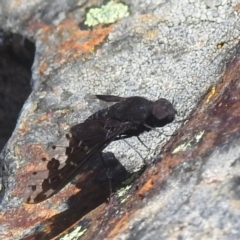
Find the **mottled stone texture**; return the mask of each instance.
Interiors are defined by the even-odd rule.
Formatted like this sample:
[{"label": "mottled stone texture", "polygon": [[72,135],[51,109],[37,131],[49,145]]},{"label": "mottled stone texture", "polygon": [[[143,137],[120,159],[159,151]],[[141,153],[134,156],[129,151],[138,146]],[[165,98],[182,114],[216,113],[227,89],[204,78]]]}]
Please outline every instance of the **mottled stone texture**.
[{"label": "mottled stone texture", "polygon": [[[111,24],[101,24],[89,29],[80,27],[84,23],[89,9],[103,6],[103,1],[45,1],[3,0],[0,5],[0,25],[6,31],[19,34],[35,42],[36,50],[32,73],[33,90],[23,108],[15,131],[1,155],[3,181],[1,186],[2,200],[0,210],[1,238],[6,239],[50,239],[57,236],[63,239],[74,239],[77,235],[87,239],[239,239],[239,178],[240,174],[239,161],[239,63],[239,3],[235,1],[177,1],[126,1],[130,15]],[[77,179],[59,193],[43,203],[32,205],[23,203],[23,193],[26,187],[29,174],[38,164],[41,168],[41,158],[50,156],[48,145],[52,144],[66,146],[65,134],[71,126],[82,121],[93,112],[106,105],[93,99],[91,95],[105,93],[123,96],[139,95],[154,100],[163,97],[173,102],[178,112],[177,121],[156,132],[145,133],[140,137],[150,149],[145,148],[135,137],[128,142],[137,149],[149,164],[144,174],[132,185],[128,185],[114,194],[109,205],[104,205],[109,187],[101,165],[97,158],[87,164]],[[108,147],[107,151],[113,152],[122,165],[132,174],[143,168],[143,161],[136,152],[123,141],[118,141]],[[178,128],[179,132],[163,147],[170,135]],[[187,124],[179,129],[182,119],[189,120]]]},{"label": "mottled stone texture", "polygon": [[18,34],[12,34],[8,32],[5,32],[0,29],[0,127],[0,149],[2,149],[10,137],[14,129],[21,109],[25,101],[28,97],[31,91],[31,86],[30,82],[31,78],[31,67],[33,63],[34,53],[35,50],[33,42]]}]

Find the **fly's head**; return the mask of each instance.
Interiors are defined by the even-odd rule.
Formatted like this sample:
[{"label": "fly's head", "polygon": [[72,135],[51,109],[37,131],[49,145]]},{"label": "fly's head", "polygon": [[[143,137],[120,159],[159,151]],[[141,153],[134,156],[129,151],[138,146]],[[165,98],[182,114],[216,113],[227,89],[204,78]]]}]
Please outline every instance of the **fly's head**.
[{"label": "fly's head", "polygon": [[152,120],[153,120],[151,125],[155,125],[152,127],[161,127],[173,121],[177,112],[171,103],[167,100],[163,98],[161,98],[159,99],[153,103],[152,114]]}]

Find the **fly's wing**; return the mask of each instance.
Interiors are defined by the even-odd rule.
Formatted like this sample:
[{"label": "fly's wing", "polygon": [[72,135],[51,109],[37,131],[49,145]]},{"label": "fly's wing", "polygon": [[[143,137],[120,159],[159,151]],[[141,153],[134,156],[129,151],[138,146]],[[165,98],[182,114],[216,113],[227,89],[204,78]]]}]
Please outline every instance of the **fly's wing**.
[{"label": "fly's wing", "polygon": [[126,98],[121,97],[112,95],[95,95],[98,99],[106,102],[120,102],[126,99]]},{"label": "fly's wing", "polygon": [[[110,109],[112,109],[112,108],[115,104],[107,108],[102,109],[96,112],[90,116],[88,118],[86,121],[90,120],[100,120],[107,121],[107,120],[112,117],[109,114]],[[96,95],[94,96],[100,100],[107,102],[118,102],[118,103],[123,101],[127,98],[118,97],[120,96],[106,95]]]},{"label": "fly's wing", "polygon": [[116,121],[86,121],[86,122],[73,126],[70,131],[71,131],[72,135],[69,139],[69,147],[66,148],[67,159],[62,165],[59,160],[53,157],[50,161],[43,159],[41,160],[46,162],[46,168],[40,171],[35,171],[31,173],[31,175],[24,197],[26,203],[38,203],[45,200],[58,192],[78,174],[79,170],[84,164],[88,160],[98,154],[109,144],[114,140],[114,138],[123,132],[126,131],[127,125],[123,125]]},{"label": "fly's wing", "polygon": [[89,120],[91,121],[86,121],[83,123],[78,124],[71,127],[70,132],[71,133],[73,138],[77,141],[79,141],[79,143],[83,148],[85,144],[89,149],[95,145],[99,142],[105,139],[106,135],[105,124],[106,126],[107,122],[100,120]]}]

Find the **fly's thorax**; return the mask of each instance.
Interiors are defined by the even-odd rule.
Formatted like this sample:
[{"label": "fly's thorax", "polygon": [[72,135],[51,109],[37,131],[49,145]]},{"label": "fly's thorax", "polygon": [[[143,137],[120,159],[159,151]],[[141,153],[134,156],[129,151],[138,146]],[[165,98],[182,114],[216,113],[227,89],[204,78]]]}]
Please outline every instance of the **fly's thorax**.
[{"label": "fly's thorax", "polygon": [[113,118],[118,120],[122,122],[129,122],[137,124],[140,124],[144,122],[147,117],[151,114],[152,110],[153,102],[150,101],[146,99],[139,97],[130,97],[119,103],[117,103],[110,107],[109,112],[110,116]]}]

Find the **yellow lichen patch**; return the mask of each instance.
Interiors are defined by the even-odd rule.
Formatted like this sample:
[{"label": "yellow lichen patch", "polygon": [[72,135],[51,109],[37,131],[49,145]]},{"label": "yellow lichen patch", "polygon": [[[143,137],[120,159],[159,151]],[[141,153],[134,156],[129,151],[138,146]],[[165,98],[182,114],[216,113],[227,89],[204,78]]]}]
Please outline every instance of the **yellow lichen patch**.
[{"label": "yellow lichen patch", "polygon": [[113,1],[109,1],[108,3],[98,8],[91,8],[88,12],[86,16],[86,19],[84,23],[86,26],[91,27],[101,24],[110,24],[116,22],[116,21],[128,16],[129,16],[129,13],[128,6],[120,2]]},{"label": "yellow lichen patch", "polygon": [[156,38],[159,34],[159,30],[157,29],[153,30],[146,31],[148,32],[145,34],[146,38],[150,40]]},{"label": "yellow lichen patch", "polygon": [[216,91],[216,87],[212,87],[208,94],[207,93],[206,99],[206,103],[210,103],[209,102],[214,95],[215,95]]}]

